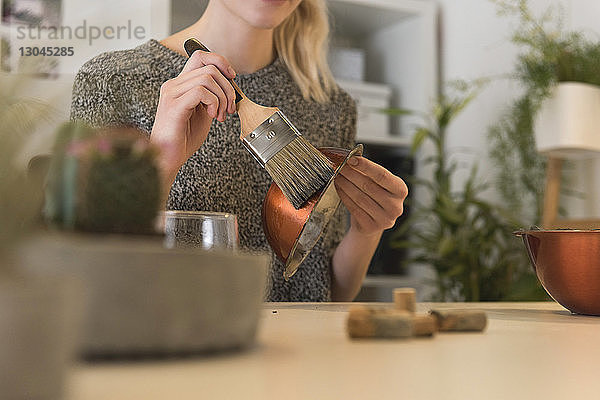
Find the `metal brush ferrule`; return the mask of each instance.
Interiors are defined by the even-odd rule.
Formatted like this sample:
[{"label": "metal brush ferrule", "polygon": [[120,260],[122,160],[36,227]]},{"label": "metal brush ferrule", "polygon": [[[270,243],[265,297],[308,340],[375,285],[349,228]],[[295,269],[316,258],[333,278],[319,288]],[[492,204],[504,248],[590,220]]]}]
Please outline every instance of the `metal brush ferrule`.
[{"label": "metal brush ferrule", "polygon": [[299,132],[283,114],[281,111],[277,111],[243,139],[243,144],[260,164],[264,168],[265,164],[276,154],[282,149],[299,136],[302,136]]}]

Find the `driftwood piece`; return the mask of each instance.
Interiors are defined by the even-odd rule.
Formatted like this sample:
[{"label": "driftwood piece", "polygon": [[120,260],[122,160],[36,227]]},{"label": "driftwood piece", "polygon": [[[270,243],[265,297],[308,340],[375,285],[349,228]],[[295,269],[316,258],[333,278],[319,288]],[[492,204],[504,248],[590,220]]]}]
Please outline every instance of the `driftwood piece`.
[{"label": "driftwood piece", "polygon": [[375,314],[373,317],[375,329],[375,337],[382,338],[407,338],[413,336],[413,324],[410,316],[399,312],[390,312],[392,313]]},{"label": "driftwood piece", "polygon": [[430,314],[436,318],[437,322],[437,327],[440,332],[456,331],[459,332],[479,332],[484,330],[487,325],[487,317],[485,312],[476,310],[431,310]]},{"label": "driftwood piece", "polygon": [[350,310],[348,315],[346,328],[350,337],[355,338],[367,338],[375,336],[375,329],[372,317],[372,311],[370,308],[363,306],[353,306]]},{"label": "driftwood piece", "polygon": [[436,333],[437,329],[437,320],[434,316],[430,315],[416,315],[412,317],[413,329],[413,335],[418,337],[425,336],[432,336]]},{"label": "driftwood piece", "polygon": [[371,307],[361,306],[355,306],[350,309],[347,321],[347,329],[348,333],[351,338],[407,338],[413,336],[413,323],[411,314],[405,311],[396,310],[388,308]]}]

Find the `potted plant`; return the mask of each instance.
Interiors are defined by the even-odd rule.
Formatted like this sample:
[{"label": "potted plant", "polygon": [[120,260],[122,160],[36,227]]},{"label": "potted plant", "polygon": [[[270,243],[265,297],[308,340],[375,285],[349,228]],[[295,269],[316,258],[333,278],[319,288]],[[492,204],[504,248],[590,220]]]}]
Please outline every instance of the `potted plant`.
[{"label": "potted plant", "polygon": [[165,249],[162,232],[155,232],[154,224],[160,209],[160,186],[157,164],[157,151],[142,133],[133,128],[120,126],[93,128],[76,121],[65,124],[58,132],[47,179],[45,214],[52,228],[49,233],[29,242],[27,250],[20,253],[28,268],[38,274],[57,272],[76,278],[83,285],[85,293],[85,313],[79,350],[82,357],[119,357],[190,353],[247,347],[254,342],[269,260],[266,256],[222,251],[204,251],[197,249]]},{"label": "potted plant", "polygon": [[562,158],[583,158],[600,150],[600,42],[588,39],[582,32],[562,30],[560,19],[554,18],[550,9],[540,19],[534,16],[527,0],[496,0],[501,15],[515,15],[519,20],[519,27],[511,40],[525,50],[520,56],[516,74],[536,99],[537,107],[534,117],[534,129],[537,150],[547,155]]},{"label": "potted plant", "polygon": [[78,322],[78,306],[80,299],[77,285],[66,279],[51,275],[44,279],[35,274],[27,273],[17,255],[20,244],[31,235],[39,221],[41,194],[21,159],[24,148],[33,134],[35,125],[49,115],[50,107],[38,101],[20,96],[20,88],[27,80],[19,76],[2,74],[0,78],[0,167],[0,355],[0,391],[2,399],[58,399],[62,397],[68,368],[74,355]]},{"label": "potted plant", "polygon": [[[524,93],[509,105],[499,121],[490,127],[489,138],[491,145],[490,155],[496,166],[496,186],[514,219],[519,220],[523,226],[541,225],[547,163],[546,154],[554,159],[554,164],[560,163],[560,158],[582,158],[599,149],[596,118],[598,118],[598,93],[597,86],[600,82],[600,45],[579,32],[566,31],[562,28],[560,17],[550,8],[537,17],[530,7],[528,0],[489,0],[497,5],[498,15],[515,18],[519,22],[510,40],[521,49],[512,77],[524,88]],[[562,192],[572,196],[577,193],[565,187]]]},{"label": "potted plant", "polygon": [[428,124],[417,128],[414,136],[412,150],[417,151],[426,143],[431,143],[434,150],[424,163],[433,167],[433,178],[414,180],[414,184],[423,188],[428,192],[427,200],[412,204],[412,214],[397,232],[398,238],[395,245],[409,249],[410,256],[406,262],[431,265],[436,273],[435,285],[437,289],[436,301],[485,301],[539,299],[546,298],[519,244],[511,235],[518,224],[509,217],[506,210],[484,198],[487,186],[481,183],[477,173],[477,165],[472,167],[469,177],[461,188],[452,188],[452,182],[459,165],[447,156],[446,140],[447,128],[454,119],[475,97],[484,81],[473,84],[459,82],[448,87],[454,92],[449,95],[442,95],[435,106]]}]

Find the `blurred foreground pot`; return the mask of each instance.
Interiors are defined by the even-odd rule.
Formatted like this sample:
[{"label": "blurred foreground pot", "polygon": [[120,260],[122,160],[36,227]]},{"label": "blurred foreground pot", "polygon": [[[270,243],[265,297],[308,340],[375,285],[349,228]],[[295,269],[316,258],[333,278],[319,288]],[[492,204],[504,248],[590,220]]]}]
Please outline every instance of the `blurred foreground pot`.
[{"label": "blurred foreground pot", "polygon": [[19,279],[0,279],[0,398],[7,400],[35,399],[40,400],[55,400],[63,398],[68,369],[74,359],[81,317],[81,290],[76,283],[68,279],[37,279],[33,276]]},{"label": "blurred foreground pot", "polygon": [[521,236],[523,240],[533,266],[540,282],[551,297],[573,313],[592,315],[600,315],[600,230],[527,230],[515,232],[516,236]]},{"label": "blurred foreground pot", "polygon": [[31,269],[41,273],[45,271],[62,272],[80,280],[86,292],[86,314],[84,319],[81,352],[83,356],[120,356],[194,353],[246,347],[253,343],[266,281],[266,271],[269,261],[268,256],[187,249],[163,249],[162,238],[109,235],[69,235],[44,236],[29,243],[22,255]]},{"label": "blurred foreground pot", "polygon": [[358,145],[351,151],[338,148],[323,148],[319,149],[333,164],[336,169],[334,175],[325,188],[311,197],[300,209],[296,209],[286,198],[279,187],[273,182],[264,200],[262,209],[263,227],[267,239],[274,252],[285,264],[284,276],[286,280],[293,276],[301,263],[310,252],[320,237],[341,202],[334,185],[334,181],[340,170],[353,155],[362,155],[363,145]]}]

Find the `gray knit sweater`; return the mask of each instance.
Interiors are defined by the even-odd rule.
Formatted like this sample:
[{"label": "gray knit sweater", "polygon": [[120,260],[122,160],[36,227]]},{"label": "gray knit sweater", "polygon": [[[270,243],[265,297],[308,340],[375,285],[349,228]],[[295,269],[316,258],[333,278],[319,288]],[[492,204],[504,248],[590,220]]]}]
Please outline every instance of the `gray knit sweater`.
[{"label": "gray knit sweater", "polygon": [[[240,124],[238,115],[229,115],[224,123],[213,122],[207,140],[180,170],[172,187],[168,202],[168,209],[216,211],[233,213],[238,216],[241,246],[249,250],[270,251],[262,228],[261,209],[263,200],[271,183],[270,177],[244,148],[239,138]],[[147,133],[151,132],[158,103],[160,86],[166,81],[177,76],[185,65],[186,58],[170,50],[153,39],[135,49],[106,53],[96,57],[84,65],[78,73],[74,84],[71,117],[85,121],[94,126],[121,124],[134,125]],[[236,76],[236,82],[249,98],[262,105],[279,107],[312,145],[351,148],[355,135],[356,111],[355,103],[344,91],[338,90],[327,105],[305,100],[282,62],[277,61],[252,74]],[[283,280],[283,263],[273,255],[267,294],[268,301],[330,301],[331,273],[331,261],[334,250],[345,233],[347,221],[341,208],[316,246],[288,283]]]}]

